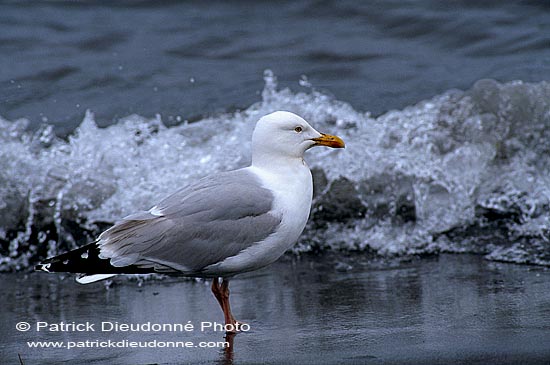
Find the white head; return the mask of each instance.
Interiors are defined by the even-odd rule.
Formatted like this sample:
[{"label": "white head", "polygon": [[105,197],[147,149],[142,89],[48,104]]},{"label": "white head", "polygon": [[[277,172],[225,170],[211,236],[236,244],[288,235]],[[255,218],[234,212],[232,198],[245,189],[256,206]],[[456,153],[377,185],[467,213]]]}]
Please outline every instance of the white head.
[{"label": "white head", "polygon": [[343,148],[346,144],[338,137],[320,133],[313,128],[302,118],[292,113],[284,111],[277,111],[261,118],[257,123],[252,136],[252,158],[253,164],[265,163],[282,158],[289,159],[302,159],[306,150],[314,146],[322,145],[334,148]]}]

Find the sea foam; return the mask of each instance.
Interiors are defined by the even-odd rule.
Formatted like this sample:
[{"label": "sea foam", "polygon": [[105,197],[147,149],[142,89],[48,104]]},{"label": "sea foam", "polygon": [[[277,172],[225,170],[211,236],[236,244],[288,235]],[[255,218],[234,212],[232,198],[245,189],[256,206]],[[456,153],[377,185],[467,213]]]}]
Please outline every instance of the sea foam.
[{"label": "sea foam", "polygon": [[333,250],[357,251],[367,256],[395,257],[442,252],[472,252],[485,254],[491,260],[550,265],[550,84],[514,82],[501,84],[493,80],[480,80],[468,91],[453,90],[401,110],[390,111],[376,118],[312,88],[305,92],[278,89],[275,76],[267,70],[261,100],[242,111],[205,118],[195,122],[166,127],[160,115],[150,119],[133,114],[106,128],[98,128],[92,111],[88,111],[79,127],[66,139],[59,139],[48,124],[31,133],[26,120],[0,120],[0,270],[15,270],[27,267],[40,259],[91,241],[100,230],[132,212],[151,208],[159,199],[205,175],[246,166],[250,160],[250,139],[256,121],[262,116],[276,110],[288,110],[301,115],[320,131],[341,136],[346,142],[346,150],[311,149],[306,158],[313,171],[315,190],[311,219],[294,252]]}]

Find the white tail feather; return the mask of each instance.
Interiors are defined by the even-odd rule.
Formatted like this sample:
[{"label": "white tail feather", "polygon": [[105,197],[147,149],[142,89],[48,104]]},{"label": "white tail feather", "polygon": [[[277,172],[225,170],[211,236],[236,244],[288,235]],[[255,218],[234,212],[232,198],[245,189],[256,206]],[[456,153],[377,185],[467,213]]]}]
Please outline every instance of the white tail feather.
[{"label": "white tail feather", "polygon": [[77,278],[76,281],[81,284],[87,284],[107,279],[115,276],[118,274],[94,274],[92,275],[85,275]]}]

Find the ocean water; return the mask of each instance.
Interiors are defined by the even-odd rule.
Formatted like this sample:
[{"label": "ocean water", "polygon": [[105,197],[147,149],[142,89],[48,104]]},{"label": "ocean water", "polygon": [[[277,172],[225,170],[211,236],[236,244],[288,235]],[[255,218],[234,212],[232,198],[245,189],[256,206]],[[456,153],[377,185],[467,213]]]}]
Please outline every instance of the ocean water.
[{"label": "ocean water", "polygon": [[205,175],[247,165],[250,159],[250,138],[255,121],[264,114],[281,109],[296,112],[321,131],[340,135],[348,145],[344,151],[317,149],[308,152],[307,160],[314,172],[315,196],[311,219],[294,252],[355,251],[367,258],[388,258],[448,252],[482,253],[489,260],[550,265],[550,11],[547,2],[455,2],[451,5],[433,1],[316,2],[312,1],[201,4],[193,3],[116,2],[53,2],[2,2],[0,10],[0,271],[25,269],[39,259],[83,244],[120,217],[151,206],[170,192]]},{"label": "ocean water", "polygon": [[[236,277],[232,282],[232,305],[235,316],[250,325],[251,331],[229,338],[219,331],[199,330],[201,322],[220,322],[224,318],[206,282],[167,279],[162,281],[147,281],[138,286],[135,282],[110,285],[108,290],[100,283],[83,286],[63,275],[8,273],[0,291],[3,307],[0,318],[1,356],[5,364],[25,363],[46,365],[73,364],[77,358],[79,364],[248,364],[427,364],[459,364],[547,365],[550,357],[550,329],[548,278],[549,269],[491,262],[469,255],[445,255],[402,263],[392,268],[372,266],[357,257],[346,262],[354,265],[350,271],[335,270],[330,252],[320,260],[287,257],[262,270]],[[109,341],[189,341],[193,343],[231,341],[231,348],[180,348],[160,347],[115,348],[111,347],[35,348],[27,346],[28,341],[90,342]],[[150,331],[100,331],[103,321],[122,324],[194,324],[195,330],[190,332]],[[35,331],[35,321],[51,323],[93,323],[95,332],[59,331]],[[25,333],[13,330],[19,321],[31,322],[33,328]]]}]

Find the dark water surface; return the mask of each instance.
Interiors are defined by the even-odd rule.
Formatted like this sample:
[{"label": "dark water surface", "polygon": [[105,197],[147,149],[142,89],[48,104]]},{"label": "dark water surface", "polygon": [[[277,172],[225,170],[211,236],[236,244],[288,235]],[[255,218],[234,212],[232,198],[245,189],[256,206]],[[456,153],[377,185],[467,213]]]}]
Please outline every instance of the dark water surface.
[{"label": "dark water surface", "polygon": [[300,91],[299,81],[303,74],[313,86],[352,104],[355,108],[377,114],[393,109],[399,109],[454,88],[466,89],[481,78],[493,78],[503,82],[518,79],[529,82],[548,80],[550,73],[550,11],[547,1],[463,1],[443,2],[430,0],[336,1],[317,1],[301,0],[280,2],[260,1],[251,2],[57,1],[3,1],[0,5],[0,115],[10,120],[26,116],[36,127],[43,121],[54,124],[58,133],[67,133],[77,126],[88,108],[96,113],[100,125],[110,124],[132,113],[150,117],[160,112],[165,122],[175,123],[180,119],[197,119],[216,112],[245,108],[258,100],[258,93],[263,87],[262,72],[270,67],[283,85]]},{"label": "dark water surface", "polygon": [[[230,363],[239,364],[272,363],[333,364],[339,363],[378,364],[402,363],[416,364],[547,364],[550,360],[550,274],[548,268],[495,263],[470,255],[444,255],[438,258],[417,260],[392,267],[364,263],[357,257],[305,257],[299,260],[286,258],[267,269],[232,281],[232,300],[235,316],[250,325],[252,331],[236,335],[230,352],[216,348],[166,349],[89,348],[79,349],[29,349],[25,342],[41,340],[60,341],[112,340],[153,341],[224,341],[223,333],[210,330],[178,333],[170,332],[98,332],[101,321],[125,323],[193,323],[221,321],[222,317],[207,283],[187,281],[171,282],[147,282],[140,286],[133,282],[118,281],[107,291],[102,283],[86,286],[78,285],[69,277],[43,274],[9,274],[1,276],[3,309],[0,322],[1,356],[3,363],[18,364],[18,353],[26,364],[147,364]],[[58,322],[96,323],[96,332],[36,332],[34,328],[27,332],[17,332],[14,325],[22,320],[33,324],[39,321]]]}]

